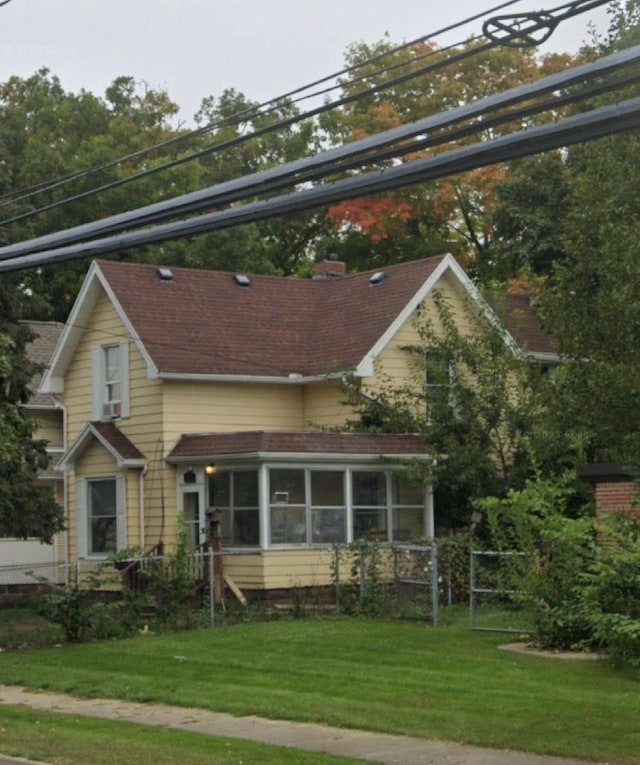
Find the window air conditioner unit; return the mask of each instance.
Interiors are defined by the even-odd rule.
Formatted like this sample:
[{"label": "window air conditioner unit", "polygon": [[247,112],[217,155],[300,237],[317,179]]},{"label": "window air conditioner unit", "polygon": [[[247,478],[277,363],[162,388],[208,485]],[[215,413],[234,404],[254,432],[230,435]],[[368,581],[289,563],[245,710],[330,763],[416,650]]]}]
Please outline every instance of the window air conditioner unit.
[{"label": "window air conditioner unit", "polygon": [[104,419],[118,419],[121,415],[121,402],[117,401],[111,401],[103,404],[103,409],[102,411]]}]

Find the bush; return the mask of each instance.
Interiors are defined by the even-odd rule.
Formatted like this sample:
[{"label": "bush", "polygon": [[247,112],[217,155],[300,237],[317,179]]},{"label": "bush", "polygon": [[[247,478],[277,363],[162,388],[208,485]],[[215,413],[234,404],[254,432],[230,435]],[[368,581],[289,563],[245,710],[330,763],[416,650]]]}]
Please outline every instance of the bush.
[{"label": "bush", "polygon": [[608,650],[610,657],[618,664],[626,663],[640,668],[640,521],[623,515],[612,515],[604,524],[602,531],[602,542],[597,559],[583,578],[581,592],[585,611],[588,616],[595,639]]},{"label": "bush", "polygon": [[580,585],[584,572],[590,569],[596,557],[596,538],[594,520],[585,513],[583,517],[571,518],[566,515],[569,498],[573,495],[574,476],[569,473],[555,480],[536,479],[528,482],[521,491],[510,490],[505,499],[489,498],[481,501],[478,506],[486,513],[494,550],[523,553],[523,564],[518,572],[512,572],[508,588],[518,593],[517,598],[522,606],[530,612],[534,628],[534,640],[542,647],[569,649],[590,644],[594,641],[593,628],[584,605]]}]

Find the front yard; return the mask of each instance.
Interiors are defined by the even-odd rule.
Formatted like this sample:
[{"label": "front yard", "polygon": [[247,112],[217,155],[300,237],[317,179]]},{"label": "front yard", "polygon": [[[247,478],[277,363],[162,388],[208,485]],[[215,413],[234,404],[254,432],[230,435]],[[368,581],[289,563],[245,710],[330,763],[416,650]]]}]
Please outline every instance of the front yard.
[{"label": "front yard", "polygon": [[508,653],[496,649],[505,637],[470,632],[460,615],[447,625],[434,629],[423,625],[356,619],[291,620],[101,642],[31,651],[6,651],[0,655],[0,682],[90,695],[200,707],[237,714],[309,721],[489,746],[621,763],[640,763],[640,674],[634,670],[616,671],[605,661],[569,661]]}]

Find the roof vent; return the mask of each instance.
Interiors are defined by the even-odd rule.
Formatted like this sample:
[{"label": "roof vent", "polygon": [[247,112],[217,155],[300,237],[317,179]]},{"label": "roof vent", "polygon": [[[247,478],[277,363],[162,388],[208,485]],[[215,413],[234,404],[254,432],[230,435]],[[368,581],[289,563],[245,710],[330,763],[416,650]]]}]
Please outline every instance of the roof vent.
[{"label": "roof vent", "polygon": [[158,277],[161,281],[173,281],[173,274],[170,268],[159,267],[156,272]]},{"label": "roof vent", "polygon": [[238,286],[248,288],[250,285],[250,280],[248,276],[244,274],[235,274],[233,278]]},{"label": "roof vent", "polygon": [[386,278],[387,274],[383,271],[378,271],[371,276],[369,281],[370,285],[374,286],[378,285]]}]

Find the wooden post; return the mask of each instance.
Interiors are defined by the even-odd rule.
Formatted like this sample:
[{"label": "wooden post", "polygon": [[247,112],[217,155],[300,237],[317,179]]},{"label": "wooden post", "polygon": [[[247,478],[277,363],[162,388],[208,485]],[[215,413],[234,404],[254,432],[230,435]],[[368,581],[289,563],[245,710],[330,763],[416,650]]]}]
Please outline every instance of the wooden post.
[{"label": "wooden post", "polygon": [[207,512],[208,526],[207,541],[210,551],[213,556],[213,582],[214,602],[219,604],[222,603],[223,587],[223,563],[221,553],[220,512],[216,510]]}]

